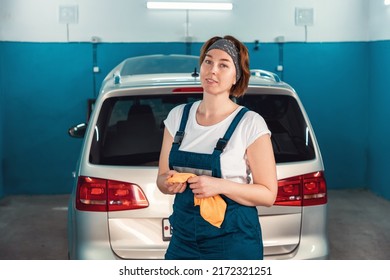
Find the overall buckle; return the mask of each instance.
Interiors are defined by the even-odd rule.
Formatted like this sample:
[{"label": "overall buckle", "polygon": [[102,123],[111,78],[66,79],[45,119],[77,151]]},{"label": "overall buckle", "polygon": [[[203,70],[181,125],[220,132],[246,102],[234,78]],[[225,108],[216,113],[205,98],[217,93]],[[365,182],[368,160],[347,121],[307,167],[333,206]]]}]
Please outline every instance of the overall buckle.
[{"label": "overall buckle", "polygon": [[222,138],[220,138],[217,143],[215,149],[220,151],[222,152],[226,146],[228,142],[229,141]]},{"label": "overall buckle", "polygon": [[175,144],[179,144],[180,145],[184,137],[184,131],[177,131],[175,136],[174,138],[174,142]]}]

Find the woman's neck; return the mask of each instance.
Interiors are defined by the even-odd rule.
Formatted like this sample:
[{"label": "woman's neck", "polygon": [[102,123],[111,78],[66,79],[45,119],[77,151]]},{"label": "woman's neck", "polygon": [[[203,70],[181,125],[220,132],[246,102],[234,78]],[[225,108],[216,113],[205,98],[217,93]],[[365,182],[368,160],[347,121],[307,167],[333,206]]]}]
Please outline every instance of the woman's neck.
[{"label": "woman's neck", "polygon": [[209,96],[205,95],[199,106],[196,114],[197,120],[199,124],[207,126],[215,124],[223,120],[227,117],[237,109],[238,105],[234,103],[231,99],[227,97],[217,96]]}]

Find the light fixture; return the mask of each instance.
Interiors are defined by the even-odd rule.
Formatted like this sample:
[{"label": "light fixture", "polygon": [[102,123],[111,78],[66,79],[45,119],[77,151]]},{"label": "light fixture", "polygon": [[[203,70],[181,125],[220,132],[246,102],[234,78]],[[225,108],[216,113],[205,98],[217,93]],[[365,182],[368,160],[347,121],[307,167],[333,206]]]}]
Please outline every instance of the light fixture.
[{"label": "light fixture", "polygon": [[147,4],[147,8],[150,9],[163,9],[184,10],[232,10],[234,4],[230,3],[221,3],[199,2],[154,2],[148,1]]},{"label": "light fixture", "polygon": [[390,5],[390,0],[384,0],[384,4],[386,5]]}]

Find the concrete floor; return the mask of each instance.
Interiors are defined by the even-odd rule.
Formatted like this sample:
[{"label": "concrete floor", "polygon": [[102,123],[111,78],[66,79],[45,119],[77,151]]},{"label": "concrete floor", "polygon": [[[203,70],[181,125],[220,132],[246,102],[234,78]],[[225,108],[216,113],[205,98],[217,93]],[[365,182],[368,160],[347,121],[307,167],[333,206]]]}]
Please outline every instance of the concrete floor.
[{"label": "concrete floor", "polygon": [[[67,204],[68,195],[55,195],[53,196],[10,196],[0,200],[0,260],[67,260],[66,226]],[[329,199],[328,215],[329,223],[328,227],[330,244],[330,259],[335,260],[390,260],[390,201],[381,198],[367,191],[361,190],[329,190]]]}]

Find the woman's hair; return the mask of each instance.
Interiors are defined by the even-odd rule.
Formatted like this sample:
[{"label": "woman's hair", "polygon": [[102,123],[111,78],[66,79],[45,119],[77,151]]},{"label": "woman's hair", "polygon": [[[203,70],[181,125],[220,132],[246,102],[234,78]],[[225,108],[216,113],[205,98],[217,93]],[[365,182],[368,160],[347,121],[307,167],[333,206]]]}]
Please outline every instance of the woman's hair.
[{"label": "woman's hair", "polygon": [[249,55],[248,50],[245,45],[238,40],[234,37],[230,35],[225,35],[227,36],[221,37],[217,36],[213,37],[204,43],[201,49],[200,56],[200,65],[202,64],[209,48],[213,43],[221,39],[226,39],[232,42],[236,47],[239,53],[239,63],[241,68],[241,72],[242,72],[241,76],[231,88],[230,91],[230,95],[235,97],[239,97],[245,94],[246,90],[248,86],[250,76],[249,61]]}]

